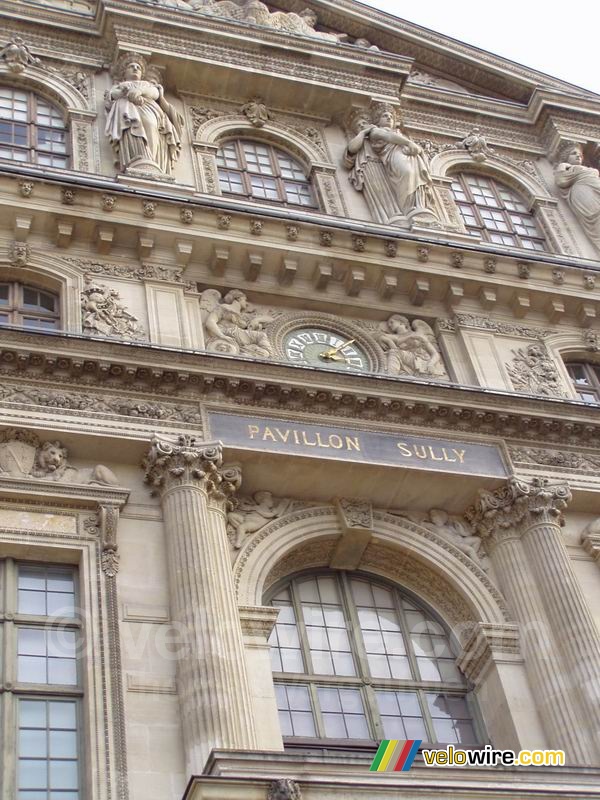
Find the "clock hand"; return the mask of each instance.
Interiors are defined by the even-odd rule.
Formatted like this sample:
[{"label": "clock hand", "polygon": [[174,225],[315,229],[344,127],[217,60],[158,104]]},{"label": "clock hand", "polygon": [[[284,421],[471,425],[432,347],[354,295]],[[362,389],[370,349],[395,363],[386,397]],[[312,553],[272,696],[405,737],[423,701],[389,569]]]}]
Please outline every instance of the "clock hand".
[{"label": "clock hand", "polygon": [[319,357],[324,360],[328,360],[341,361],[346,362],[347,360],[343,354],[340,355],[330,350],[319,354]]},{"label": "clock hand", "polygon": [[356,341],[354,338],[349,340],[334,348],[330,348],[329,350],[325,351],[330,357],[336,354],[345,347],[355,342]]}]

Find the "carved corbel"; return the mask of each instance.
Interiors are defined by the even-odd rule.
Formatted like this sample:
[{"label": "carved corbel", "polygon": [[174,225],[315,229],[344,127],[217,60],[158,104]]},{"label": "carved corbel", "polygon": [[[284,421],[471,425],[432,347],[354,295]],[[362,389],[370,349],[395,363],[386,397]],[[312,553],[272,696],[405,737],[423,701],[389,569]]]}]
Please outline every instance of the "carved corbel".
[{"label": "carved corbel", "polygon": [[288,779],[278,779],[273,781],[272,782],[267,793],[267,800],[302,800],[302,795],[299,784],[296,781]]},{"label": "carved corbel", "polygon": [[581,543],[584,549],[594,560],[600,564],[600,518],[590,523],[583,531],[581,535]]}]

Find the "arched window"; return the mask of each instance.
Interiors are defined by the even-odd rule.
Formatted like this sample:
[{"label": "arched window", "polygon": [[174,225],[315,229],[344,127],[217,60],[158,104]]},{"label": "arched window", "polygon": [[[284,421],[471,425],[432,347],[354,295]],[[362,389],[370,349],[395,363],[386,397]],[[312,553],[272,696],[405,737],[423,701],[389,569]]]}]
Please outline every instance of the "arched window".
[{"label": "arched window", "polygon": [[522,199],[513,190],[491,178],[479,175],[463,173],[455,176],[452,185],[452,190],[468,233],[475,238],[496,244],[533,250],[543,251],[547,250],[543,235],[540,231],[533,215],[528,209]]},{"label": "arched window", "polygon": [[27,328],[48,329],[60,329],[60,319],[59,300],[58,296],[45,290],[15,282],[1,282],[0,287],[0,324],[8,324]]},{"label": "arched window", "polygon": [[570,376],[576,393],[581,400],[588,404],[600,404],[600,364],[596,364],[585,362],[572,362],[565,365]]},{"label": "arched window", "polygon": [[467,685],[457,667],[447,632],[437,620],[416,602],[396,589],[365,577],[335,572],[296,577],[275,591],[269,603],[279,609],[279,616],[270,640],[274,677],[282,734],[286,737],[347,740],[420,739],[428,742],[477,744],[478,737],[467,699]]},{"label": "arched window", "polygon": [[29,91],[3,86],[0,90],[0,158],[14,161],[35,163],[53,167],[68,167],[67,133],[62,113],[44,99]]},{"label": "arched window", "polygon": [[235,140],[224,144],[220,149],[217,156],[220,183],[222,194],[256,200],[263,200],[279,204],[312,208],[317,207],[312,188],[302,165],[288,154],[267,144],[246,140]]}]

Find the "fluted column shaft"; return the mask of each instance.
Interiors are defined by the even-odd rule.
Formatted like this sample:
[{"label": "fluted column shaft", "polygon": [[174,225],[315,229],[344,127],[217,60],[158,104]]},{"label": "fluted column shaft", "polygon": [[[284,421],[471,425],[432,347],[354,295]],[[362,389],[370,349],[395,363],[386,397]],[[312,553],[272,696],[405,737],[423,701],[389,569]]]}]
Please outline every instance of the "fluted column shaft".
[{"label": "fluted column shaft", "polygon": [[183,641],[177,660],[178,691],[181,710],[187,774],[200,774],[212,748],[253,749],[256,743],[241,628],[235,596],[226,531],[226,510],[241,479],[239,469],[223,467],[221,445],[196,443],[193,439],[181,437],[176,446],[156,439],[145,462],[147,480],[161,497],[165,523],[169,566],[171,611]]},{"label": "fluted column shaft", "polygon": [[511,479],[506,486],[494,492],[481,492],[478,502],[467,514],[485,542],[503,591],[526,638],[531,644],[531,633],[538,633],[538,643],[529,645],[525,654],[526,663],[541,712],[547,726],[551,746],[564,748],[570,763],[597,764],[600,757],[600,635],[573,571],[561,534],[562,511],[572,497],[566,485],[549,486],[546,480],[535,479],[530,483]]}]

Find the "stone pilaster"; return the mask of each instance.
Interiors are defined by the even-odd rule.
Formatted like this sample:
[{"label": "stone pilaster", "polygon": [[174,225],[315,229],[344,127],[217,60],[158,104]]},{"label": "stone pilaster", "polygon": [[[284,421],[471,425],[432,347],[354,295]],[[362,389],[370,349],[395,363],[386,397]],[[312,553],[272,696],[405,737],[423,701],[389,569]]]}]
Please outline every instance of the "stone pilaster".
[{"label": "stone pilaster", "polygon": [[595,764],[600,753],[600,635],[575,576],[561,534],[562,512],[572,497],[567,484],[550,485],[544,478],[526,482],[512,478],[505,486],[494,492],[482,491],[477,504],[466,514],[484,540],[505,595],[519,624],[522,637],[527,639],[524,653],[533,688],[547,726],[551,747],[563,747],[570,763]]},{"label": "stone pilaster", "polygon": [[226,530],[226,513],[234,501],[234,495],[241,482],[240,468],[224,466],[221,443],[204,443],[182,435],[175,444],[155,438],[145,460],[146,480],[161,498],[168,549],[171,606],[173,619],[180,628],[183,645],[178,655],[177,672],[187,770],[188,775],[201,773],[212,748],[251,749],[256,746],[253,714],[246,670],[243,641],[232,576]]}]

